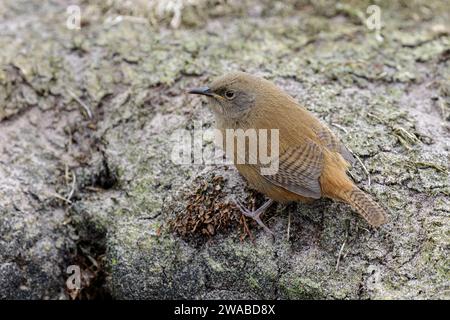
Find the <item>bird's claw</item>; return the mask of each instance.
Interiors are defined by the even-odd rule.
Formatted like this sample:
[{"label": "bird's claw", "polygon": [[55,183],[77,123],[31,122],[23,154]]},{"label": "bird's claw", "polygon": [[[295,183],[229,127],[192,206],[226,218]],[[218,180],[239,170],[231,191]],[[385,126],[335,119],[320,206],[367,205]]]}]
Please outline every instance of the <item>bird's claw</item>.
[{"label": "bird's claw", "polygon": [[250,210],[245,207],[239,200],[235,200],[235,203],[240,210],[243,215],[250,218],[254,219],[264,230],[274,236],[274,233],[264,224],[260,218],[261,214],[273,203],[273,200],[269,200],[265,203],[259,208],[253,211]]}]

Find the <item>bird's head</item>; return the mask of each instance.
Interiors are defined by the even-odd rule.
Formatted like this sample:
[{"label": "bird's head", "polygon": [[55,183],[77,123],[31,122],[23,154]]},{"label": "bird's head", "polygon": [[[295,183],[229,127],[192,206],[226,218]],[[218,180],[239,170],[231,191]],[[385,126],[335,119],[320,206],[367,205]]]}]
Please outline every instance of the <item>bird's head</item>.
[{"label": "bird's head", "polygon": [[229,120],[235,120],[244,119],[255,106],[264,91],[264,87],[271,83],[263,79],[243,72],[233,72],[222,76],[213,81],[209,86],[192,89],[188,93],[205,95],[208,98],[211,108],[217,116]]}]

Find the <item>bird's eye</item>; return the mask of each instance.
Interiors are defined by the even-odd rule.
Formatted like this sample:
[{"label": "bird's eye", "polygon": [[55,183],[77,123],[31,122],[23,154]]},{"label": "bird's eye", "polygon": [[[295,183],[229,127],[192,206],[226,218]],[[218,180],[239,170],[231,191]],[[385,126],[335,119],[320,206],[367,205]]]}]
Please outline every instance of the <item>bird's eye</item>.
[{"label": "bird's eye", "polygon": [[225,97],[230,100],[235,98],[235,91],[231,90],[227,90],[225,93]]}]

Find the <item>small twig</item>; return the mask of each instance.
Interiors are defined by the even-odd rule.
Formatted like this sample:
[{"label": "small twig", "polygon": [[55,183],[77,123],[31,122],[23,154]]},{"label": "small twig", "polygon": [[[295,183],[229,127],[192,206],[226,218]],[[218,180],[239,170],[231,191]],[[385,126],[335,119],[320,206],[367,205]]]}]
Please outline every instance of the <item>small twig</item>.
[{"label": "small twig", "polygon": [[291,212],[289,211],[288,215],[288,219],[287,234],[287,239],[289,242],[290,237],[290,233],[291,219]]},{"label": "small twig", "polygon": [[119,15],[115,17],[107,17],[104,22],[105,25],[113,26],[118,24],[124,21],[132,22],[134,23],[149,24],[149,22],[148,20],[144,18],[126,15]]},{"label": "small twig", "polygon": [[360,157],[351,151],[354,157],[355,157],[362,167],[368,179],[368,186],[372,185],[371,184],[371,178],[370,174],[368,170],[364,164],[361,160]]},{"label": "small twig", "polygon": [[86,186],[85,188],[84,186],[84,189],[95,192],[100,192],[104,190],[104,189],[97,187],[90,186]]},{"label": "small twig", "polygon": [[397,135],[396,136],[401,144],[409,151],[413,149],[412,148],[405,139],[404,140],[401,136]]},{"label": "small twig", "polygon": [[425,162],[421,161],[416,162],[408,160],[406,161],[411,164],[412,167],[416,166],[418,168],[432,168],[439,172],[441,172],[445,173],[448,171],[446,167],[442,165],[429,162]]},{"label": "small twig", "polygon": [[[354,153],[350,148],[346,146],[347,150],[355,157],[362,167],[364,172],[366,175],[368,179],[368,186],[372,185],[371,184],[371,177],[369,172],[365,165],[363,163],[359,156]],[[349,173],[352,177],[354,180],[354,178],[350,171]]]},{"label": "small twig", "polygon": [[[138,218],[141,220],[152,220],[158,217],[162,214],[162,211],[158,211],[157,213],[151,216],[144,216]],[[127,208],[121,208],[127,210],[129,212],[131,212],[131,210]]]},{"label": "small twig", "polygon": [[361,160],[362,159],[348,147],[347,148],[349,152],[356,158],[363,169],[363,170],[367,177],[367,181],[369,188],[370,186],[371,181],[370,179],[370,175],[369,171]]},{"label": "small twig", "polygon": [[412,149],[411,145],[422,142],[414,135],[415,134],[409,132],[405,129],[401,127],[395,127],[391,130],[393,130],[394,134],[398,139],[403,146],[408,150]]},{"label": "small twig", "polygon": [[401,127],[398,127],[394,126],[386,121],[371,113],[367,113],[367,117],[368,116],[375,119],[381,123],[389,127],[392,131],[399,141],[408,151],[412,149],[411,144],[413,145],[422,142],[415,135],[409,132],[405,129]]},{"label": "small twig", "polygon": [[72,185],[71,190],[68,195],[66,199],[70,202],[71,199],[75,191],[76,185],[76,176],[74,172],[75,171],[71,171],[72,177]]},{"label": "small twig", "polygon": [[339,251],[336,265],[335,270],[337,272],[339,268],[339,265],[342,253],[344,249],[346,242],[346,241],[345,239],[341,246],[340,251]]},{"label": "small twig", "polygon": [[369,112],[370,113],[367,113],[368,116],[375,119],[381,123],[384,124],[386,124],[386,121],[382,119],[374,114]]},{"label": "small twig", "polygon": [[342,256],[342,253],[344,249],[347,242],[349,233],[347,227],[346,232],[346,233],[344,241],[341,246],[339,251],[337,260],[335,270],[337,272],[339,268],[340,261]]},{"label": "small twig", "polygon": [[56,193],[54,193],[48,192],[47,195],[54,197],[68,203],[68,204],[72,204],[72,202],[66,198]]},{"label": "small twig", "polygon": [[243,222],[244,230],[245,234],[247,234],[250,238],[253,243],[254,243],[254,238],[251,232],[248,227],[246,220],[246,217],[245,216],[241,214],[241,218]]},{"label": "small twig", "polygon": [[338,128],[344,132],[346,134],[348,134],[348,130],[345,128],[337,124],[333,123],[332,124],[332,125]]},{"label": "small twig", "polygon": [[69,167],[67,163],[65,163],[65,180],[67,187],[69,184]]},{"label": "small twig", "polygon": [[353,180],[356,180],[355,176],[353,175],[351,171],[346,172],[348,173]]},{"label": "small twig", "polygon": [[76,96],[74,92],[73,92],[69,89],[67,89],[68,93],[72,96],[73,99],[81,105],[86,112],[88,116],[89,119],[92,119],[93,117],[91,110],[88,105],[84,103],[81,99]]}]

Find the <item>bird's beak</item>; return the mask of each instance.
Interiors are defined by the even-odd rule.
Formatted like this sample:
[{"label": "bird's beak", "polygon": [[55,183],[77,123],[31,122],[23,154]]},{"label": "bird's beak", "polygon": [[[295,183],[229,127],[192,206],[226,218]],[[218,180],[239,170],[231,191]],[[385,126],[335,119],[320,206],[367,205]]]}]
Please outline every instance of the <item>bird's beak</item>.
[{"label": "bird's beak", "polygon": [[195,88],[188,91],[188,93],[193,94],[199,94],[213,97],[213,93],[211,91],[209,87],[198,87],[200,88]]}]

